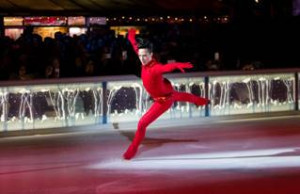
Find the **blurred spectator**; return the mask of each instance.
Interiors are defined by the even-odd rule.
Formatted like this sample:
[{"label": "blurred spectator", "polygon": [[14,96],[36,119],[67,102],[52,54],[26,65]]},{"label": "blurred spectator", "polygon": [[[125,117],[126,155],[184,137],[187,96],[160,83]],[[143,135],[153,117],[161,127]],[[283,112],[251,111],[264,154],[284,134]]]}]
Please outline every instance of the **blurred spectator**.
[{"label": "blurred spectator", "polygon": [[54,70],[53,66],[49,65],[48,65],[45,70],[45,78],[53,78]]},{"label": "blurred spectator", "polygon": [[60,76],[60,62],[58,58],[54,58],[53,61],[52,65],[53,67],[54,74],[53,77],[55,78],[59,78]]},{"label": "blurred spectator", "polygon": [[89,60],[85,66],[84,73],[85,71],[85,76],[95,76],[95,64],[93,60]]},{"label": "blurred spectator", "polygon": [[264,67],[262,66],[264,66],[262,62],[258,61],[252,61],[254,62],[246,63],[242,66],[242,70],[251,71],[256,69],[260,69]]},{"label": "blurred spectator", "polygon": [[212,71],[214,71],[221,70],[223,65],[222,61],[221,61],[219,52],[215,52],[214,55],[214,59],[210,60],[207,61],[205,65],[207,70]]},{"label": "blurred spectator", "polygon": [[34,76],[33,75],[28,73],[27,68],[25,65],[20,65],[19,70],[18,68],[17,74],[13,73],[10,75],[10,79],[15,80],[30,80],[34,78]]},{"label": "blurred spectator", "polygon": [[56,57],[55,57],[51,59],[50,64],[46,67],[45,72],[45,78],[60,78],[60,62],[58,58]]}]

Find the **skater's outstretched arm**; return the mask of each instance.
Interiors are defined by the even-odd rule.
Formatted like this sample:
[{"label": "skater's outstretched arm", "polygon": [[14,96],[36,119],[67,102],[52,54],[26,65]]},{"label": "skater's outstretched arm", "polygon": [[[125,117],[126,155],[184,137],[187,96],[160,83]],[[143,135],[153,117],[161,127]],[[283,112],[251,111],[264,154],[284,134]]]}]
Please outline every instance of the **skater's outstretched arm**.
[{"label": "skater's outstretched arm", "polygon": [[138,54],[138,44],[136,40],[136,29],[132,28],[128,30],[128,39],[132,46],[136,54]]},{"label": "skater's outstretched arm", "polygon": [[169,64],[155,66],[154,70],[158,73],[162,73],[161,74],[173,71],[177,69],[178,69],[182,72],[184,73],[186,71],[183,69],[189,69],[193,67],[193,65],[191,63],[187,62],[185,63],[167,63]]}]

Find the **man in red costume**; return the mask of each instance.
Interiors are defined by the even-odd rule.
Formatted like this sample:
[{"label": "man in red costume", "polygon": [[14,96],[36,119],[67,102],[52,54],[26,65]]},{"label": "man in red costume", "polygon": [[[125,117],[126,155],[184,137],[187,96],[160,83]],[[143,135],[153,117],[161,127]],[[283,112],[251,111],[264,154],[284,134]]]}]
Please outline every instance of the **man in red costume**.
[{"label": "man in red costume", "polygon": [[170,108],[175,101],[185,101],[196,104],[197,106],[201,106],[205,105],[210,102],[208,99],[202,98],[189,93],[179,92],[174,90],[169,80],[163,77],[163,74],[179,69],[180,71],[184,72],[184,69],[190,68],[194,67],[189,63],[171,63],[163,65],[156,61],[153,57],[152,46],[150,42],[144,40],[137,43],[136,38],[136,29],[130,29],[128,33],[128,39],[133,47],[139,58],[142,64],[141,78],[144,86],[149,95],[153,98],[154,102],[147,112],[141,118],[138,123],[137,130],[134,138],[131,144],[123,155],[124,159],[129,160],[134,157],[137,152],[139,146],[145,135],[147,126],[157,119],[161,115]]}]

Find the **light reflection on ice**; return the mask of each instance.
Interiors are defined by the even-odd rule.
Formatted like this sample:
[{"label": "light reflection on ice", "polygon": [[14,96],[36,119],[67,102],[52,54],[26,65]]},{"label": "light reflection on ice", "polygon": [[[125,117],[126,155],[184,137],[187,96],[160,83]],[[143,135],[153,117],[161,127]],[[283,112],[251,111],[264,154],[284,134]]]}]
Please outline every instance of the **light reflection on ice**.
[{"label": "light reflection on ice", "polygon": [[111,160],[88,166],[86,168],[97,169],[126,170],[184,170],[211,170],[234,169],[262,169],[277,168],[300,167],[300,156],[296,155],[281,155],[295,152],[297,148],[280,148],[278,149],[248,150],[227,152],[205,153],[198,153],[186,155],[179,155],[160,157],[137,157],[129,161],[123,160]]}]

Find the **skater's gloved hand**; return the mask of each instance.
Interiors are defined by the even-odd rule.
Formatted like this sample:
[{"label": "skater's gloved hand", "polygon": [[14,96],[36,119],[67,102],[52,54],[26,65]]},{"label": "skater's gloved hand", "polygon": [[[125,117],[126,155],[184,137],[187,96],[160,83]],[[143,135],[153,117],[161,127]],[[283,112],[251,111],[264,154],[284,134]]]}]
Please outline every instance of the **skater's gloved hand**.
[{"label": "skater's gloved hand", "polygon": [[193,67],[193,65],[189,62],[185,63],[179,63],[177,64],[177,68],[183,73],[185,73],[185,70],[183,69],[189,69]]}]

